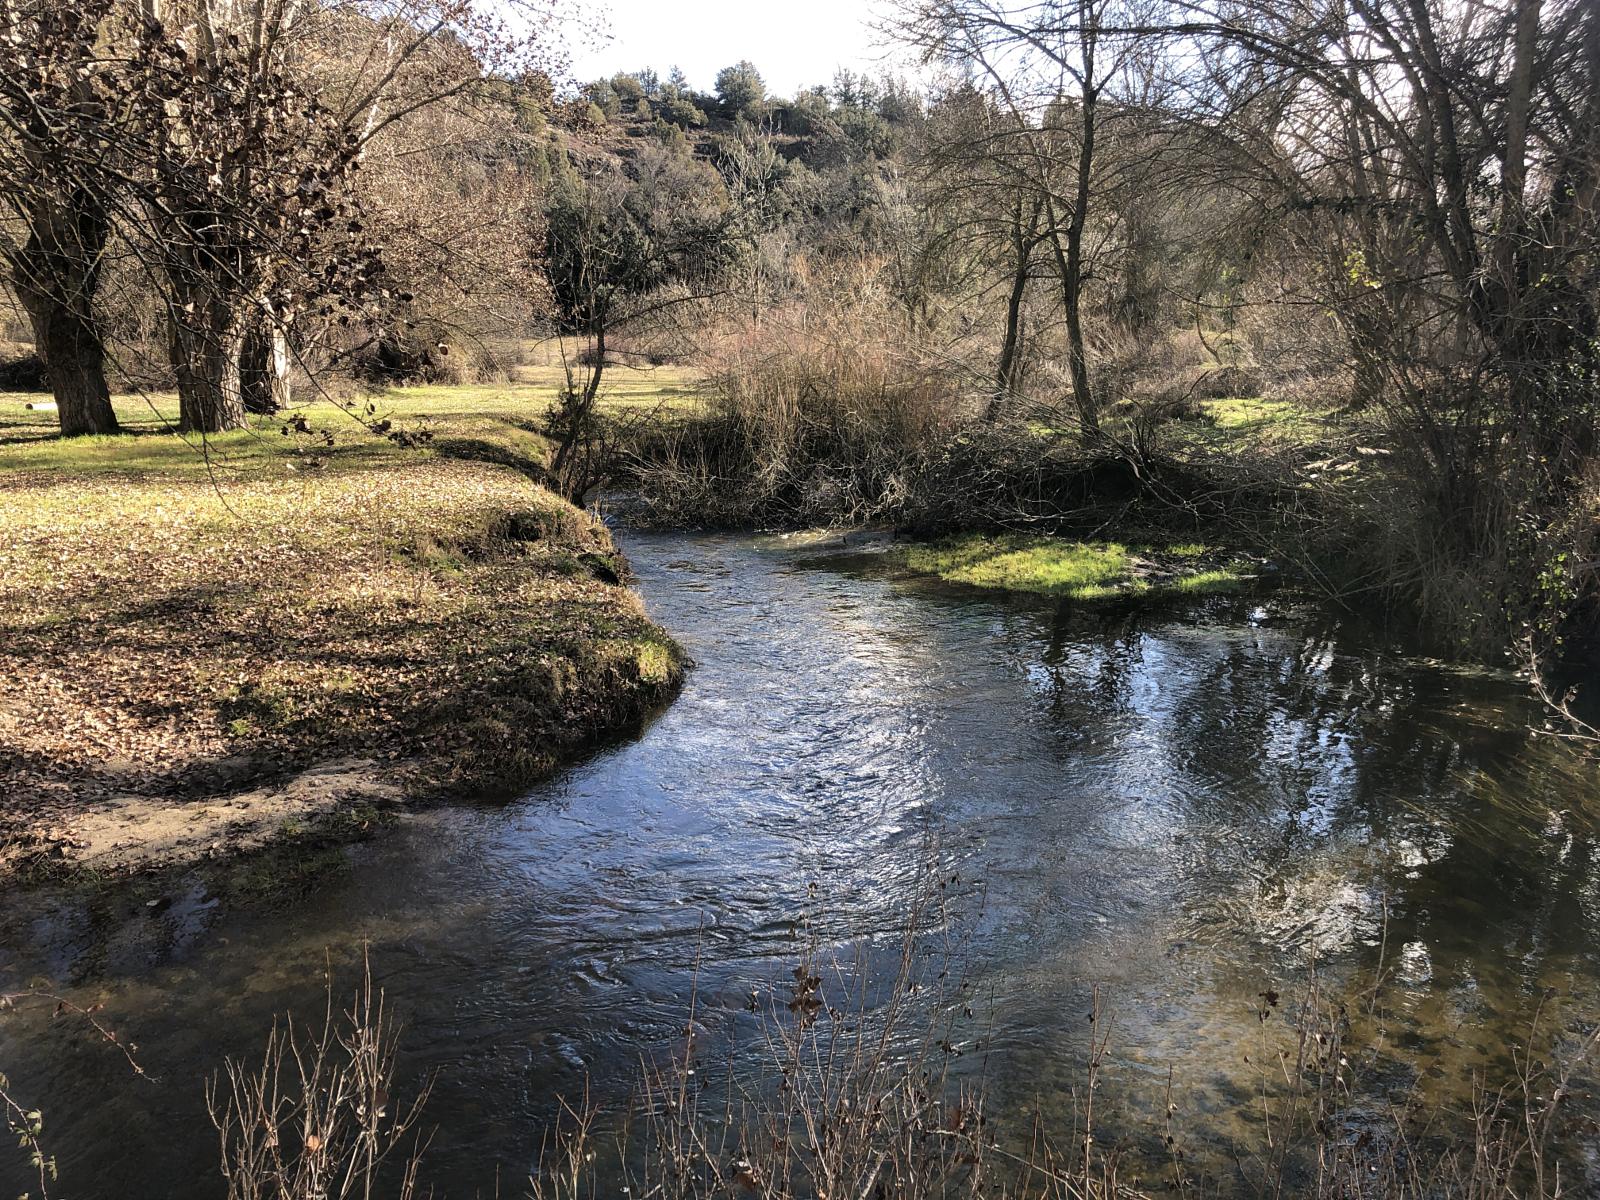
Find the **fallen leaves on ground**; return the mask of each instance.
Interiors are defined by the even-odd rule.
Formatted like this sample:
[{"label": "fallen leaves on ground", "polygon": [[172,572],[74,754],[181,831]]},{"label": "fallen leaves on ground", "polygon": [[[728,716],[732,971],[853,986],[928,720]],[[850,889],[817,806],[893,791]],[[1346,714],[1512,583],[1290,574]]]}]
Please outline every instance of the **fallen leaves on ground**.
[{"label": "fallen leaves on ground", "polygon": [[349,469],[255,471],[245,479],[6,468],[0,447],[0,790],[0,866],[10,845],[71,847],[74,810],[115,796],[189,805],[333,758],[354,757],[410,764],[432,787],[526,780],[662,700],[678,675],[678,654],[626,588],[602,582],[615,554],[604,528],[511,469],[419,452]]}]

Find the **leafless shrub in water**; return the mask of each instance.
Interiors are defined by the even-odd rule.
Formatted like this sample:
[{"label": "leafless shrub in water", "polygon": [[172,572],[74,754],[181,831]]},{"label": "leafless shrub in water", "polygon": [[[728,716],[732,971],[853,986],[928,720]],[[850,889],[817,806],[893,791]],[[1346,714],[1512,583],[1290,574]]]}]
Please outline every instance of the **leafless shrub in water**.
[{"label": "leafless shrub in water", "polygon": [[[1056,1147],[1040,1134],[1022,1149],[1001,1145],[986,1109],[987,1036],[976,1028],[981,1019],[952,971],[954,932],[940,887],[913,908],[894,966],[874,977],[865,962],[842,963],[811,944],[782,986],[752,996],[748,1007],[762,1018],[748,1056],[733,1049],[715,1084],[703,1073],[705,1033],[691,1009],[685,1038],[664,1062],[644,1064],[636,1096],[621,1121],[610,1127],[593,1102],[565,1105],[542,1148],[531,1200],[589,1200],[599,1194],[618,1194],[638,1200],[890,1200],[983,1197],[1005,1200],[1076,1200],[1136,1196],[1122,1181],[1120,1153],[1101,1150],[1094,1134],[1094,1095],[1110,1041],[1110,1027],[1095,1029],[1085,1087],[1067,1145]],[[955,1064],[970,1053],[978,1069],[958,1072]],[[932,929],[945,945],[932,944],[923,931]]]},{"label": "leafless shrub in water", "polygon": [[231,1060],[207,1088],[207,1104],[220,1138],[221,1165],[229,1200],[338,1200],[382,1194],[405,1200],[417,1195],[417,1173],[426,1138],[415,1132],[429,1089],[425,1085],[408,1104],[396,1104],[392,1097],[397,1040],[397,1028],[364,963],[363,977],[347,1009],[336,1014],[331,983],[321,1030],[312,1034],[297,1031],[290,1020],[271,1031],[259,1067]]}]

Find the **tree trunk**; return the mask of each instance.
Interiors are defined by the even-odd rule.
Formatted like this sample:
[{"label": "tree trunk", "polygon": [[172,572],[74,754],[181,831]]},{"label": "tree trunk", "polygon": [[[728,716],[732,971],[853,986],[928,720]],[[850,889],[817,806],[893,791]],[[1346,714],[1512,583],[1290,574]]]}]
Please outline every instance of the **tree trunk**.
[{"label": "tree trunk", "polygon": [[246,426],[246,414],[240,389],[238,344],[232,314],[219,312],[220,302],[196,306],[181,319],[173,319],[169,330],[171,359],[178,387],[181,432],[217,433]]},{"label": "tree trunk", "polygon": [[1091,435],[1099,432],[1098,408],[1093,396],[1082,327],[1083,253],[1095,158],[1098,90],[1094,82],[1094,42],[1092,33],[1086,32],[1082,43],[1083,63],[1079,140],[1073,205],[1065,231],[1057,219],[1053,201],[1046,205],[1051,242],[1060,275],[1068,346],[1068,365],[1072,389],[1082,431]]},{"label": "tree trunk", "polygon": [[[1505,140],[1501,170],[1501,205],[1495,237],[1493,261],[1498,280],[1495,299],[1499,309],[1499,345],[1509,364],[1514,404],[1521,415],[1535,411],[1545,366],[1540,362],[1537,325],[1544,323],[1525,311],[1520,277],[1530,256],[1524,248],[1526,217],[1524,209],[1529,121],[1533,103],[1534,71],[1541,12],[1541,0],[1520,0],[1517,9],[1512,70],[1507,94]],[[1537,364],[1531,372],[1527,367],[1530,362]]]},{"label": "tree trunk", "polygon": [[1068,339],[1068,366],[1074,401],[1083,433],[1094,433],[1099,431],[1098,411],[1093,397],[1081,317],[1082,287],[1082,239],[1083,223],[1076,214],[1066,232],[1066,245],[1052,212],[1050,238],[1061,280],[1065,323]]},{"label": "tree trunk", "polygon": [[31,319],[37,351],[43,360],[47,377],[57,408],[61,435],[116,434],[120,429],[110,398],[104,367],[104,350],[92,322],[51,296],[28,293],[19,288],[19,296]]},{"label": "tree trunk", "polygon": [[595,426],[594,409],[605,367],[606,325],[604,317],[596,317],[591,328],[592,364],[580,389],[570,362],[566,368],[566,386],[553,413],[551,432],[556,436],[557,444],[550,471],[556,490],[572,503],[582,507],[590,491],[602,482],[606,450]]},{"label": "tree trunk", "polygon": [[1019,390],[1021,354],[1021,317],[1029,276],[1033,246],[1041,206],[1035,202],[1031,220],[1024,224],[1022,201],[1019,197],[1014,210],[1012,235],[1013,267],[1012,285],[1008,297],[1005,334],[996,376],[996,391],[986,413],[986,420],[998,420],[1004,401]]},{"label": "tree trunk", "polygon": [[1068,351],[1068,363],[1074,395],[1082,425],[1087,432],[1099,432],[1099,422],[1097,406],[1093,396],[1081,321],[1081,283],[1076,282],[1069,292],[1066,305],[1066,321],[1069,344]]},{"label": "tree trunk", "polygon": [[270,415],[287,408],[291,399],[289,376],[290,360],[286,338],[273,322],[263,316],[255,316],[251,320],[242,340],[239,358],[239,383],[243,407],[247,413]]},{"label": "tree trunk", "polygon": [[106,242],[107,226],[103,218],[82,204],[58,205],[41,206],[33,215],[31,236],[15,263],[13,290],[31,319],[37,352],[41,356],[57,407],[61,433],[65,436],[117,433],[119,429],[105,375],[105,353],[91,306],[98,286],[99,258]]},{"label": "tree trunk", "polygon": [[[1092,392],[1082,327],[1083,247],[1092,187],[1097,131],[1098,87],[1095,83],[1095,55],[1097,36],[1092,27],[1086,27],[1080,35],[1082,59],[1081,94],[1081,137],[1076,168],[1076,199],[1068,228],[1063,278],[1066,323],[1069,343],[1069,368],[1081,421],[1086,433],[1099,433],[1098,407]],[[1056,238],[1057,251],[1060,255],[1060,239]]]}]

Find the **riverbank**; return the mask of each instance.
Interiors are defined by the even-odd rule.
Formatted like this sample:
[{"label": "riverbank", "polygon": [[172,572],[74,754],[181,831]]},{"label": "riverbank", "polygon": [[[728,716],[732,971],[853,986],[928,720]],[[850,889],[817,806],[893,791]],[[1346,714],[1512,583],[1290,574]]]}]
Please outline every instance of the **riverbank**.
[{"label": "riverbank", "polygon": [[1076,600],[1156,598],[1175,595],[1197,596],[1241,591],[1256,584],[1269,563],[1198,543],[1164,544],[1133,544],[999,533],[957,535],[895,548],[887,552],[887,560],[894,568],[984,590],[1029,593]]},{"label": "riverbank", "polygon": [[129,436],[61,441],[51,436],[52,413],[27,410],[24,396],[0,396],[0,634],[7,647],[0,682],[0,790],[0,879],[19,881],[73,872],[116,875],[218,858],[277,843],[349,837],[382,822],[399,806],[439,795],[509,790],[540,777],[591,744],[636,725],[672,694],[684,666],[677,645],[648,619],[605,527],[538,484],[545,446],[524,389],[418,389],[381,398],[378,414],[413,436],[403,445],[327,404],[302,411],[303,430],[272,419],[203,444],[168,432],[161,402],[119,401]]},{"label": "riverbank", "polygon": [[[1237,564],[1272,564],[1271,575],[1352,609],[1377,614],[1400,635],[1421,640],[1439,657],[1532,670],[1555,696],[1591,682],[1600,606],[1594,578],[1595,502],[1586,486],[1535,500],[1505,494],[1507,512],[1526,501],[1538,510],[1514,537],[1503,530],[1486,541],[1457,521],[1457,509],[1390,410],[1297,394],[1127,399],[1107,407],[1091,433],[1044,409],[986,420],[980,400],[943,379],[889,363],[867,379],[843,347],[818,368],[801,347],[787,347],[709,376],[700,408],[635,451],[642,522],[664,528],[754,529],[881,526],[933,542],[904,556],[905,566],[954,581],[1082,598],[1168,591],[1181,584],[1204,590],[1233,587]],[[1215,559],[1199,570],[1144,549],[1198,544]]]}]

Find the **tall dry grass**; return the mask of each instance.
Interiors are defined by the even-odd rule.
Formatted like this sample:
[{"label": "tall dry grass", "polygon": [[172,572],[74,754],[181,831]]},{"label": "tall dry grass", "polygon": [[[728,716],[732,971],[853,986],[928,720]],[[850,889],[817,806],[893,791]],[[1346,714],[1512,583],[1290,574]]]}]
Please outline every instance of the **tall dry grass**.
[{"label": "tall dry grass", "polygon": [[302,1028],[289,1019],[271,1031],[258,1064],[230,1061],[207,1088],[207,1106],[219,1136],[221,1171],[228,1200],[368,1200],[377,1195],[409,1200],[418,1194],[417,1175],[428,1138],[418,1128],[430,1087],[425,1083],[407,1102],[398,1102],[395,1074],[398,1033],[381,990],[375,988],[365,963],[362,979],[343,1012],[334,1007],[332,983],[320,1026]]},{"label": "tall dry grass", "polygon": [[891,519],[912,499],[918,471],[978,412],[981,402],[939,369],[874,297],[846,294],[835,304],[792,305],[715,337],[704,348],[705,409],[695,419],[659,429],[638,457],[637,474],[649,521],[665,524],[839,524]]}]

